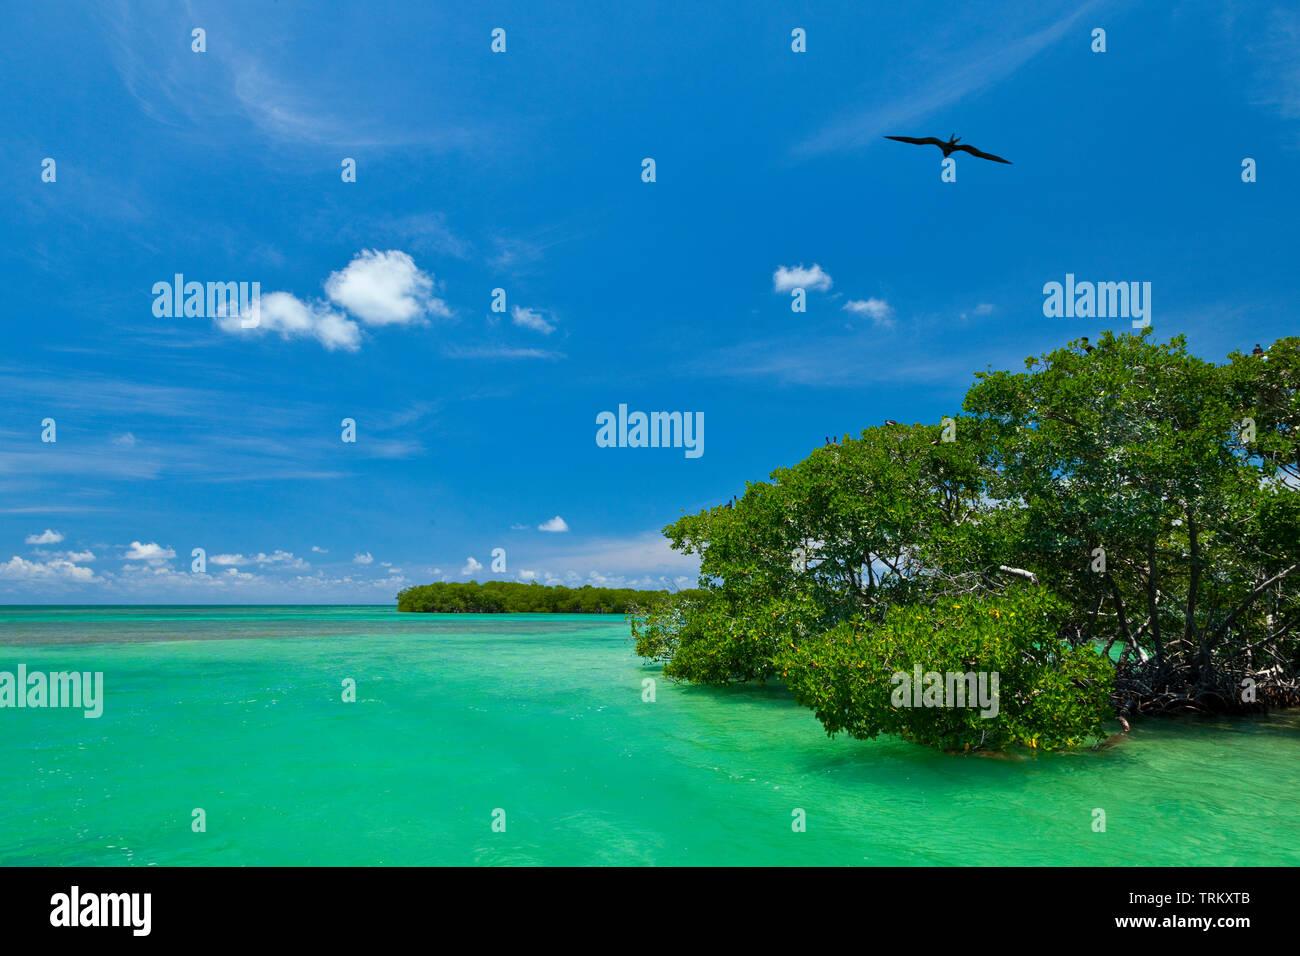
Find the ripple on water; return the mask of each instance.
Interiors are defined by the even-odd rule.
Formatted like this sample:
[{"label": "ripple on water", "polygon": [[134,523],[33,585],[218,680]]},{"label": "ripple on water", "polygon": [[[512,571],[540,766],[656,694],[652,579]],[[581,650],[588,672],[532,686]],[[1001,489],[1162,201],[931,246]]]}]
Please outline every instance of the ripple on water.
[{"label": "ripple on water", "polygon": [[[940,754],[896,739],[834,739],[780,687],[696,688],[674,684],[633,657],[621,618],[399,615],[387,608],[151,609],[0,611],[1,660],[24,661],[32,668],[105,671],[105,713],[96,721],[57,711],[7,712],[0,742],[0,864],[103,865],[544,864],[1035,865],[1300,864],[1300,714],[1236,720],[1148,720],[1103,751],[993,757]],[[359,702],[342,703],[340,681],[356,679]],[[208,832],[192,833],[191,810],[207,812]],[[655,703],[643,701],[641,680],[658,677]],[[506,810],[506,832],[490,829],[495,808]],[[1093,832],[1096,810],[1105,811],[1106,832]],[[806,833],[792,830],[796,810],[806,816]]]}]

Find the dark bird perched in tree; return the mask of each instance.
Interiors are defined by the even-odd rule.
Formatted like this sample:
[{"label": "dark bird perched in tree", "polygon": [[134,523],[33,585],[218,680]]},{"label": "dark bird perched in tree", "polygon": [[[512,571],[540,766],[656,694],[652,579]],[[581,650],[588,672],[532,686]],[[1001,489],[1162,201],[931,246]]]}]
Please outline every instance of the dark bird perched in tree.
[{"label": "dark bird perched in tree", "polygon": [[1081,339],[1083,349],[1088,353],[1090,353],[1095,349],[1089,344],[1089,340],[1086,336]]},{"label": "dark bird perched in tree", "polygon": [[728,501],[724,506],[726,509],[730,509],[733,507],[732,502]]},{"label": "dark bird perched in tree", "polygon": [[886,419],[883,425],[890,426],[896,426],[900,424],[899,422],[890,419]]},{"label": "dark bird perched in tree", "polygon": [[994,155],[986,153],[966,144],[958,145],[961,138],[951,134],[950,139],[946,142],[934,137],[917,138],[898,136],[886,136],[887,139],[913,144],[938,146],[942,151],[945,158],[955,151],[963,151],[969,153],[975,157],[1010,165],[1010,161]]},{"label": "dark bird perched in tree", "polygon": [[1256,356],[1260,356],[1266,354],[1259,343],[1256,343],[1253,350],[1251,354]]},{"label": "dark bird perched in tree", "polygon": [[825,440],[826,445],[828,446],[832,443],[829,437],[826,437]]}]

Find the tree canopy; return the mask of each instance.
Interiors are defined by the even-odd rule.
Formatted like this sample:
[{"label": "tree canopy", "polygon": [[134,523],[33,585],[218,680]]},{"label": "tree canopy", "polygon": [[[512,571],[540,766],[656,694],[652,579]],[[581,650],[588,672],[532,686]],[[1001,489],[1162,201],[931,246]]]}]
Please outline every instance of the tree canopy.
[{"label": "tree canopy", "polygon": [[482,583],[471,582],[441,582],[405,588],[397,595],[399,611],[462,613],[606,613],[624,614],[635,605],[645,606],[657,604],[668,596],[670,592],[621,588],[545,586],[537,582],[490,581]]},{"label": "tree canopy", "polygon": [[[1283,338],[1262,354],[1233,353],[1219,366],[1190,355],[1181,336],[1159,344],[1147,329],[1138,334],[1104,334],[1095,348],[1077,342],[1025,362],[1025,372],[978,372],[959,413],[942,423],[874,426],[749,485],[734,507],[719,506],[682,518],[663,530],[675,549],[701,556],[700,591],[632,616],[640,654],[663,663],[666,676],[705,684],[783,678],[832,732],[898,732],[937,746],[1004,746],[1017,740],[1067,746],[1096,734],[1099,699],[1121,715],[1175,711],[1236,712],[1296,703],[1300,589],[1300,338]],[[916,713],[885,720],[881,663],[904,636],[918,647],[948,631],[956,654],[963,630],[950,611],[978,606],[1022,657],[1037,662],[1031,695],[1054,703],[1003,707],[997,730],[982,720],[957,733],[920,727],[939,715]],[[1021,601],[1042,602],[1040,625],[1016,637],[1009,617]],[[967,653],[957,657],[992,668],[998,656]],[[874,689],[851,696],[863,679]]]}]

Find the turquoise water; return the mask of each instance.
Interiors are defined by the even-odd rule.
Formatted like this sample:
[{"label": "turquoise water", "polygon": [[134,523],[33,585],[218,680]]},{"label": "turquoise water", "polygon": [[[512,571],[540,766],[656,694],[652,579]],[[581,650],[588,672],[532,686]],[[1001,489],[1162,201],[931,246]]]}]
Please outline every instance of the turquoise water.
[{"label": "turquoise water", "polygon": [[[0,669],[103,671],[106,701],[99,720],[71,710],[0,709],[0,865],[772,864],[870,865],[1300,865],[1300,714],[1204,722],[1147,721],[1105,751],[1018,758],[942,755],[894,740],[828,739],[816,719],[779,688],[708,689],[674,685],[633,655],[626,625],[620,617],[564,615],[401,615],[389,608],[0,608]],[[645,677],[657,678],[655,703],[641,700]],[[344,678],[357,681],[356,703],[341,700]],[[193,809],[206,811],[207,831],[191,832]],[[1092,832],[1093,808],[1106,811],[1106,832]],[[791,831],[795,808],[806,811],[807,832]],[[491,830],[496,808],[505,810],[505,833]]]}]

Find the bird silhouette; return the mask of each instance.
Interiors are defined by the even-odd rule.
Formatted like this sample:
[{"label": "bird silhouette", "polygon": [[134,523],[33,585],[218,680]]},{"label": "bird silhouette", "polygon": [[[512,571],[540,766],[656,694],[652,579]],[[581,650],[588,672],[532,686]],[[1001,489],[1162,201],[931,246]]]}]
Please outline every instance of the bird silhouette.
[{"label": "bird silhouette", "polygon": [[1094,349],[1089,343],[1089,340],[1087,336],[1081,338],[1082,346],[1087,353],[1091,353]]},{"label": "bird silhouette", "polygon": [[1253,349],[1251,354],[1257,356],[1264,355],[1265,352],[1257,342]]},{"label": "bird silhouette", "polygon": [[900,423],[896,421],[891,419],[886,419],[883,425],[890,426],[896,426],[900,424]]},{"label": "bird silhouette", "polygon": [[958,145],[961,139],[952,134],[947,142],[934,137],[919,138],[898,136],[886,136],[885,139],[920,145],[934,145],[940,148],[945,158],[955,151],[966,151],[975,157],[1010,165],[1011,162],[995,155],[983,152],[969,145],[964,144]]}]

